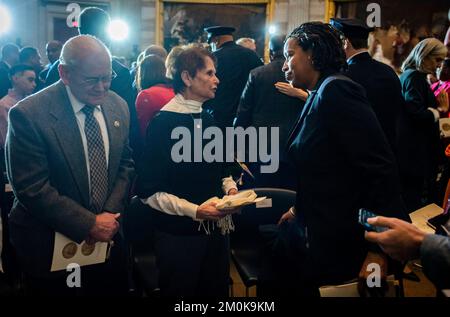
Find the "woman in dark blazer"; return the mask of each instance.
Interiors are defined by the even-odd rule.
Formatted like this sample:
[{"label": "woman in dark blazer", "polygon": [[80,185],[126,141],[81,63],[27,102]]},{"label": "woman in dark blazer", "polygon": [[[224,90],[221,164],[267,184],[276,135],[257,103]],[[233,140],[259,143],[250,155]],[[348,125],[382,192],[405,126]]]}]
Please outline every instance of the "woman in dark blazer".
[{"label": "woman in dark blazer", "polygon": [[403,96],[405,100],[404,108],[405,120],[400,136],[399,145],[399,164],[403,188],[403,196],[409,213],[434,201],[442,202],[442,197],[436,197],[436,184],[438,158],[444,154],[439,152],[439,125],[438,121],[441,113],[445,113],[448,109],[448,103],[436,101],[443,98],[436,99],[427,81],[427,74],[434,74],[438,65],[442,62],[447,53],[446,47],[438,39],[428,38],[417,44],[402,65],[402,74],[400,78]]},{"label": "woman in dark blazer", "polygon": [[303,284],[318,287],[325,284],[339,284],[359,276],[364,285],[369,272],[366,266],[370,263],[380,263],[382,277],[386,272],[386,259],[379,251],[364,240],[364,229],[358,222],[358,210],[364,207],[378,214],[404,218],[397,171],[392,151],[361,86],[339,73],[347,67],[341,34],[329,25],[318,22],[304,23],[287,37],[284,50],[286,60],[283,69],[287,79],[295,87],[309,90],[310,94],[288,142],[289,154],[296,167],[297,175],[297,196],[295,206],[282,216],[281,223],[287,220],[299,227],[304,234],[305,247],[292,257],[291,267],[296,267],[297,278],[301,279]]}]

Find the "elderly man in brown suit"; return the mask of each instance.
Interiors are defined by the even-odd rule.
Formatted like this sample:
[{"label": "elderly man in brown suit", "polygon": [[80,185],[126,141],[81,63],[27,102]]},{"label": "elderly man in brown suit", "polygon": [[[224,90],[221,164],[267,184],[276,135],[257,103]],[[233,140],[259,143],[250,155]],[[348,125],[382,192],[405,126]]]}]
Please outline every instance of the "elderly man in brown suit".
[{"label": "elderly man in brown suit", "polygon": [[[134,168],[128,143],[129,115],[126,102],[108,88],[114,75],[111,66],[111,56],[107,48],[94,37],[82,35],[68,40],[62,50],[59,68],[60,81],[20,102],[10,110],[9,118],[10,122],[6,147],[7,173],[15,195],[15,201],[10,215],[11,239],[16,251],[21,268],[25,274],[27,291],[40,294],[75,294],[88,295],[123,294],[127,291],[126,259],[120,231],[119,217],[126,205],[130,182],[133,176]],[[81,267],[81,287],[69,288],[66,281],[68,275],[66,271],[50,272],[56,231],[78,243],[86,241],[89,245],[97,241],[114,243],[110,257],[105,263]]]}]

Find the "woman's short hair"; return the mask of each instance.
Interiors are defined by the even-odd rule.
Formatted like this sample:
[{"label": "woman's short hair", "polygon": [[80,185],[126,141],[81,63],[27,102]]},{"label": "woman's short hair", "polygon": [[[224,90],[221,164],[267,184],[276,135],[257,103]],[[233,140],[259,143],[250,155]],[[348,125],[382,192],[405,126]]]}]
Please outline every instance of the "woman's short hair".
[{"label": "woman's short hair", "polygon": [[305,52],[310,51],[314,69],[320,72],[337,72],[345,70],[347,67],[346,57],[344,49],[344,37],[342,33],[331,26],[331,25],[320,22],[309,22],[301,25],[293,30],[287,37],[287,39],[292,38],[297,40],[297,43]]},{"label": "woman's short hair", "polygon": [[436,70],[426,69],[424,68],[423,61],[428,57],[440,57],[445,58],[447,52],[447,48],[442,42],[437,39],[433,38],[426,38],[417,44],[410,53],[403,63],[401,69],[403,72],[408,69],[415,69],[422,72],[427,73],[432,73]]},{"label": "woman's short hair", "polygon": [[205,49],[200,47],[190,47],[182,50],[177,57],[174,65],[173,84],[174,92],[179,93],[183,92],[185,88],[185,84],[181,76],[184,71],[187,71],[192,78],[196,77],[197,71],[204,69],[206,66],[206,58],[209,57],[215,64],[216,60],[212,53]]},{"label": "woman's short hair", "polygon": [[158,84],[168,83],[165,76],[166,72],[164,61],[160,56],[154,55],[150,55],[145,57],[139,65],[137,71],[137,79],[136,83],[138,90],[146,89]]}]

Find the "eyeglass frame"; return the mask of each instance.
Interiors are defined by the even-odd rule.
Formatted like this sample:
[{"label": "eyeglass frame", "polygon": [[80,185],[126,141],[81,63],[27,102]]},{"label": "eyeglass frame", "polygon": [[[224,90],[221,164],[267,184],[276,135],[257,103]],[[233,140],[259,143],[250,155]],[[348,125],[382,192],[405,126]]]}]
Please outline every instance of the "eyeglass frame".
[{"label": "eyeglass frame", "polygon": [[93,77],[83,80],[82,81],[83,84],[89,86],[94,86],[96,85],[100,82],[105,83],[109,83],[116,78],[117,78],[117,74],[113,69],[110,76],[94,77]]}]

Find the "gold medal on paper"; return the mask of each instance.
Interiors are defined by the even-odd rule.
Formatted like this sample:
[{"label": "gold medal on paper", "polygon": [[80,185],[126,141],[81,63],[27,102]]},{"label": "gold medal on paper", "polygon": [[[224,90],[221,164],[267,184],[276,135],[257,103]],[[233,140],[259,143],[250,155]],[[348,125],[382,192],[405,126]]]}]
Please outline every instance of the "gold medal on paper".
[{"label": "gold medal on paper", "polygon": [[75,255],[77,251],[77,247],[76,243],[72,242],[71,242],[64,246],[64,247],[62,251],[62,254],[64,258],[69,259],[75,256]]},{"label": "gold medal on paper", "polygon": [[449,131],[450,129],[450,124],[446,123],[445,122],[442,126],[442,129],[445,131]]},{"label": "gold medal on paper", "polygon": [[88,244],[85,242],[84,242],[81,247],[81,251],[83,255],[88,256],[92,254],[94,252],[95,248],[95,244]]}]

